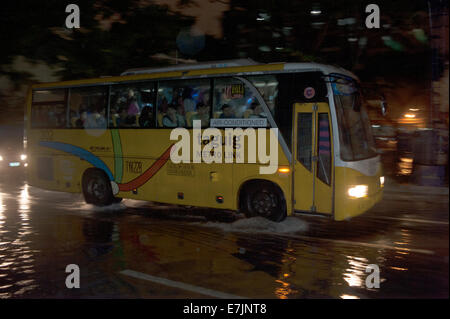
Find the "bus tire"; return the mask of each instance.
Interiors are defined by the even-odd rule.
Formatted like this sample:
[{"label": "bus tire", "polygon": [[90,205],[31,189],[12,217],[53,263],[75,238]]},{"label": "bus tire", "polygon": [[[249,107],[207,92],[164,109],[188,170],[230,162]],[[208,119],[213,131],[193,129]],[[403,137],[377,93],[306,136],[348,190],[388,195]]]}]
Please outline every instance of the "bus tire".
[{"label": "bus tire", "polygon": [[114,197],[113,199],[113,203],[118,203],[122,202],[123,198],[118,197]]},{"label": "bus tire", "polygon": [[82,183],[83,194],[86,202],[92,204],[96,206],[106,206],[111,204],[115,202],[115,198],[113,195],[110,181],[104,172],[98,169],[87,169],[83,176]]},{"label": "bus tire", "polygon": [[284,197],[281,190],[271,183],[263,181],[252,183],[246,187],[244,201],[245,199],[244,208],[246,217],[253,217],[258,216],[263,217],[275,222],[282,222],[286,217],[286,205]]}]

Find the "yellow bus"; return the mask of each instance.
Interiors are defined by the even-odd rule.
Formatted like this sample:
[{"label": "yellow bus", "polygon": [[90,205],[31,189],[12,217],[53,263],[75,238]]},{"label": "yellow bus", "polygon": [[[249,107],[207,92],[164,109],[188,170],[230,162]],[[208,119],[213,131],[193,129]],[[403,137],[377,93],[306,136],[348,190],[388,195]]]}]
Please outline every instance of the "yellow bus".
[{"label": "yellow bus", "polygon": [[[382,198],[384,179],[379,156],[376,151],[368,118],[360,91],[358,78],[350,72],[338,67],[313,63],[282,63],[260,64],[246,60],[229,61],[180,65],[162,68],[128,70],[119,76],[61,82],[36,84],[30,87],[27,100],[25,145],[28,157],[28,177],[30,185],[51,190],[70,192],[82,192],[87,203],[103,206],[118,202],[124,198],[243,212],[248,216],[262,216],[278,222],[295,213],[325,215],[337,220],[344,220],[365,212]],[[213,141],[195,135],[194,121],[204,130],[212,128],[224,133],[229,128],[241,128],[247,131],[266,129],[268,141],[276,135],[277,158],[275,171],[269,174],[260,174],[261,163],[249,161],[248,147],[259,148],[262,135],[243,144],[244,160],[220,163],[190,162],[175,163],[171,158],[175,140],[170,138],[174,129],[183,128],[205,148]]]}]

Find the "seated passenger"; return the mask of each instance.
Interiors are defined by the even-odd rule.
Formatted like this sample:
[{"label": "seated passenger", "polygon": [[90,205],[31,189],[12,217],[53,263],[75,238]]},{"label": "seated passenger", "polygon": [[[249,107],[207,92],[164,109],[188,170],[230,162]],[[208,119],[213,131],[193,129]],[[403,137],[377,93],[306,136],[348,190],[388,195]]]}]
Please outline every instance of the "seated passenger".
[{"label": "seated passenger", "polygon": [[196,111],[196,106],[194,101],[192,98],[192,88],[187,87],[183,92],[183,108],[184,112],[192,112]]},{"label": "seated passenger", "polygon": [[191,118],[191,121],[190,126],[193,126],[193,121],[196,120],[201,120],[201,127],[205,127],[209,126],[209,121],[210,117],[209,112],[209,106],[205,105],[203,102],[199,102],[197,106],[198,113],[193,115]]},{"label": "seated passenger", "polygon": [[235,118],[234,110],[233,107],[228,104],[224,104],[222,107],[222,115],[221,113],[220,118],[225,119]]},{"label": "seated passenger", "polygon": [[139,126],[142,128],[148,128],[152,127],[154,122],[153,118],[153,114],[152,110],[149,106],[145,106],[142,110],[141,114],[139,118]]},{"label": "seated passenger", "polygon": [[96,114],[96,123],[98,128],[106,128],[107,126],[106,113],[106,109],[104,108],[99,108]]},{"label": "seated passenger", "polygon": [[266,115],[264,114],[262,106],[256,102],[254,102],[251,104],[251,108],[253,112],[249,117],[250,118],[266,118]]},{"label": "seated passenger", "polygon": [[119,127],[130,127],[134,125],[135,123],[135,116],[132,116],[128,115],[127,109],[123,108],[119,110],[119,116],[116,120],[116,125]]},{"label": "seated passenger", "polygon": [[176,109],[174,106],[170,105],[167,109],[167,113],[163,118],[162,122],[164,127],[185,127],[185,122],[184,117],[178,114]]}]

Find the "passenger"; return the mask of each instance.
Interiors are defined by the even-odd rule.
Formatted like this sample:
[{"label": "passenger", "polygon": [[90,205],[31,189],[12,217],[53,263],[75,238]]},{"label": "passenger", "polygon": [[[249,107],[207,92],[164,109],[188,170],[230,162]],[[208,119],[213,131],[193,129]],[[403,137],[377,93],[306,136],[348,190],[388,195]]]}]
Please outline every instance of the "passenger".
[{"label": "passenger", "polygon": [[192,97],[192,89],[190,88],[186,88],[183,93],[183,106],[184,112],[192,112],[196,111],[196,105],[194,101],[191,97]]},{"label": "passenger", "polygon": [[193,125],[193,121],[196,120],[201,120],[201,127],[204,127],[209,126],[209,121],[210,117],[209,112],[209,106],[204,104],[203,102],[199,102],[197,105],[197,112],[199,113],[194,114],[191,118],[191,126]]},{"label": "passenger", "polygon": [[99,115],[95,110],[94,112],[88,111],[90,112],[86,112],[86,117],[84,123],[84,127],[87,128],[96,128],[97,126],[97,115]]},{"label": "passenger", "polygon": [[123,108],[119,110],[119,116],[116,121],[117,126],[120,127],[131,127],[134,121],[133,122],[133,117],[128,115],[127,109]]},{"label": "passenger", "polygon": [[142,110],[142,111],[139,118],[139,126],[142,128],[148,128],[152,127],[154,122],[152,109],[148,106],[145,106]]},{"label": "passenger", "polygon": [[164,116],[162,121],[164,127],[185,127],[185,121],[184,117],[178,114],[176,109],[173,105],[169,106],[167,110],[167,114]]},{"label": "passenger", "polygon": [[137,100],[134,96],[129,99],[127,114],[131,116],[135,116],[139,114],[140,111],[139,108],[137,101]]},{"label": "passenger", "polygon": [[169,106],[167,98],[164,96],[161,101],[161,104],[159,106],[159,111],[163,113],[166,113],[167,112],[168,104]]},{"label": "passenger", "polygon": [[225,119],[235,118],[234,109],[228,104],[224,104],[222,107],[222,115],[221,113],[220,118]]},{"label": "passenger", "polygon": [[78,126],[76,124],[79,117],[79,116],[76,111],[71,109],[70,112],[70,127],[74,128]]},{"label": "passenger", "polygon": [[266,115],[264,114],[262,106],[257,103],[258,102],[254,102],[251,104],[251,108],[253,112],[249,117],[250,118],[266,118]]},{"label": "passenger", "polygon": [[77,128],[83,128],[84,126],[84,120],[86,119],[87,115],[87,113],[85,109],[81,108],[80,110],[80,114],[78,118],[75,122],[76,129]]},{"label": "passenger", "polygon": [[98,128],[106,128],[107,126],[106,113],[106,109],[104,108],[100,108],[97,113],[96,118],[96,123]]}]

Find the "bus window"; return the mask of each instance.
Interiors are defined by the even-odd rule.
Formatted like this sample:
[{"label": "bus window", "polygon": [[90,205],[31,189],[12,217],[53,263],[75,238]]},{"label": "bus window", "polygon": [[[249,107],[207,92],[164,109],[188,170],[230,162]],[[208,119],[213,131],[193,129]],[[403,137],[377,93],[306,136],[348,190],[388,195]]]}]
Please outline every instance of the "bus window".
[{"label": "bus window", "polygon": [[31,124],[33,128],[65,128],[66,124],[66,89],[55,89],[53,90],[37,90],[33,92]]},{"label": "bus window", "polygon": [[214,99],[213,118],[228,119],[261,118],[266,118],[264,111],[253,92],[249,87],[238,79],[230,78],[219,78],[215,80],[214,93]]},{"label": "bus window", "polygon": [[69,110],[69,127],[74,128],[88,128],[92,129],[101,128],[106,128],[107,125],[106,120],[107,98],[107,87],[103,86],[97,86],[93,87],[84,87],[72,88],[70,89]]},{"label": "bus window", "polygon": [[145,82],[145,83],[118,85],[111,86],[110,109],[110,127],[117,127],[124,128],[131,127],[150,128],[154,127],[154,108],[156,95],[155,82]]},{"label": "bus window", "polygon": [[312,113],[300,113],[298,114],[297,140],[297,160],[302,164],[311,172],[312,166]]},{"label": "bus window", "polygon": [[318,113],[318,125],[319,131],[317,149],[318,147],[318,160],[317,177],[324,182],[329,185],[331,180],[331,150],[330,131],[328,113]]},{"label": "bus window", "polygon": [[252,83],[256,88],[259,92],[265,101],[272,115],[275,115],[276,106],[275,103],[277,99],[278,91],[278,81],[276,76],[272,75],[263,75],[259,76],[251,76],[247,79],[252,82]]},{"label": "bus window", "polygon": [[158,92],[158,127],[192,127],[192,121],[197,119],[202,121],[202,126],[206,126],[209,119],[210,89],[210,79],[194,79],[196,80],[174,81],[163,81],[159,83]]}]

